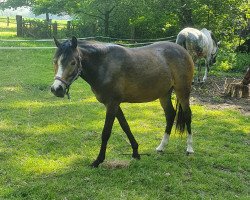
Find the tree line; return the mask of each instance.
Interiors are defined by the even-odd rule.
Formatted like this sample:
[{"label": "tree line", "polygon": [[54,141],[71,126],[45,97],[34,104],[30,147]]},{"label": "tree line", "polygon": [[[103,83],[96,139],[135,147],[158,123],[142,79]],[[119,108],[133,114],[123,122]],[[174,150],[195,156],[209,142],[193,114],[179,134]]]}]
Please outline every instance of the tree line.
[{"label": "tree line", "polygon": [[83,36],[88,36],[101,35],[122,38],[154,38],[165,37],[175,35],[183,28],[189,26],[200,29],[204,27],[211,30],[221,39],[229,41],[238,38],[246,39],[249,37],[250,25],[250,7],[247,0],[174,0],[136,0],[76,0],[72,1],[64,0],[7,0],[0,3],[0,9],[15,8],[22,6],[29,6],[35,14],[46,14],[46,20],[49,21],[49,14],[55,14],[59,15],[68,14],[74,19],[75,26],[81,27],[76,34]]}]

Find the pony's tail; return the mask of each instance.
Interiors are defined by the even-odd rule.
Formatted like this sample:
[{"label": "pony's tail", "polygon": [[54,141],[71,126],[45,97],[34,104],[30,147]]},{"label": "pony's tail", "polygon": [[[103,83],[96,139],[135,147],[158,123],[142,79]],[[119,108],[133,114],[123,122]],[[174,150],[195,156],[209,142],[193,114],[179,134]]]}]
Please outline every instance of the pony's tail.
[{"label": "pony's tail", "polygon": [[185,130],[186,121],[185,114],[183,111],[181,104],[178,102],[177,101],[176,108],[177,112],[176,121],[176,130],[181,134],[183,134]]},{"label": "pony's tail", "polygon": [[186,44],[186,37],[185,36],[180,34],[180,35],[177,36],[176,43],[185,48],[186,49],[187,49]]}]

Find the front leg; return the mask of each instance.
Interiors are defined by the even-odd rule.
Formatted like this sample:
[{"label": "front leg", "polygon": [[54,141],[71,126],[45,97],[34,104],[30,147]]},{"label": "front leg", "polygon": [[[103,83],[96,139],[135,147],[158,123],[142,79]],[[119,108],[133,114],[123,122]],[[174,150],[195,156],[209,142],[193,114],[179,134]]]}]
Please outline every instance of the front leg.
[{"label": "front leg", "polygon": [[119,122],[121,127],[126,134],[129,140],[132,147],[133,151],[132,157],[138,159],[140,159],[140,156],[138,152],[138,144],[134,137],[132,133],[125,117],[119,105],[118,109],[117,116],[116,116]]},{"label": "front leg", "polygon": [[106,151],[107,143],[109,139],[111,134],[112,128],[116,115],[116,114],[118,110],[119,105],[114,103],[106,105],[106,115],[104,127],[102,133],[102,141],[100,151],[98,156],[97,159],[93,162],[91,166],[94,167],[98,167],[100,163],[102,163],[105,159],[105,155]]}]

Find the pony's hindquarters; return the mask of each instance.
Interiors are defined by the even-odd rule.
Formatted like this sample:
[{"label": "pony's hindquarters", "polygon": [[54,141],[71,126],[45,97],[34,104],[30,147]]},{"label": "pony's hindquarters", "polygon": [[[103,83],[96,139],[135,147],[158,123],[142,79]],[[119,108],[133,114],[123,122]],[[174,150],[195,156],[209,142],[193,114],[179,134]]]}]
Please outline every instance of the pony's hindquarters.
[{"label": "pony's hindquarters", "polygon": [[[165,55],[167,63],[171,70],[173,81],[173,88],[175,92],[177,100],[176,113],[176,129],[183,134],[186,129],[188,133],[187,148],[187,153],[193,153],[192,143],[191,120],[191,116],[192,114],[189,101],[190,97],[192,83],[194,71],[194,64],[192,59],[190,55],[184,48],[176,44],[171,46],[172,50],[166,49]],[[161,144],[167,143],[163,141],[169,139],[170,131],[169,133],[165,133],[164,137]],[[160,145],[160,146],[156,149],[164,149],[159,147],[164,147]]]},{"label": "pony's hindquarters", "polygon": [[185,54],[183,61],[182,59],[182,64],[186,69],[186,73],[185,75],[180,73],[175,75],[176,79],[176,83],[174,87],[175,93],[176,93],[177,103],[176,129],[183,133],[186,129],[188,134],[187,145],[187,154],[193,153],[192,142],[191,122],[192,112],[190,106],[190,96],[193,77],[194,71],[194,65],[193,61],[191,57],[185,49],[183,53],[184,54]]}]

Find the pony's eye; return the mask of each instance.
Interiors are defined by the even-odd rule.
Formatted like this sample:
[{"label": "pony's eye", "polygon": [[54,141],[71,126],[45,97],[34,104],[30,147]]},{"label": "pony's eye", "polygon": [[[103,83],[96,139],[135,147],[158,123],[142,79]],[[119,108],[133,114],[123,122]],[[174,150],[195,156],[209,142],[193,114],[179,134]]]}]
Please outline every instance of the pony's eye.
[{"label": "pony's eye", "polygon": [[73,61],[71,63],[72,66],[76,65],[76,63],[77,62]]}]

